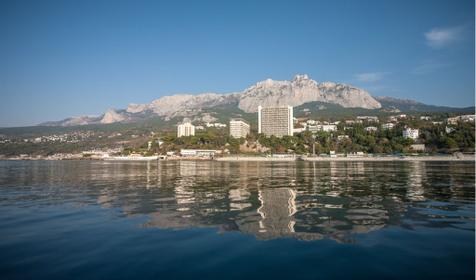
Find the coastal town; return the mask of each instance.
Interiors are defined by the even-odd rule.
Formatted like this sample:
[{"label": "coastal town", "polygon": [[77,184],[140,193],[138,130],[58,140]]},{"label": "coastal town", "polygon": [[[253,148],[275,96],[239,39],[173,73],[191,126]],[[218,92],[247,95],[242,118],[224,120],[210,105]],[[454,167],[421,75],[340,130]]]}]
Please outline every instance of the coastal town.
[{"label": "coastal town", "polygon": [[[0,135],[0,159],[33,160],[37,159],[52,160],[84,159],[103,160],[166,160],[189,159],[241,160],[292,160],[301,159],[308,160],[371,159],[389,160],[406,158],[433,159],[474,159],[474,131],[475,115],[456,115],[446,118],[436,114],[416,114],[398,113],[385,116],[363,115],[338,119],[318,119],[309,117],[305,109],[296,118],[293,106],[259,106],[255,119],[247,120],[240,117],[230,118],[228,122],[194,120],[184,118],[171,129],[160,131],[147,131],[139,133],[94,131],[73,131],[66,133],[35,136],[24,138]],[[29,146],[31,150],[15,154],[4,153],[8,147],[18,145]],[[36,152],[38,147],[55,147],[56,151],[45,150],[41,153]],[[74,151],[62,151],[56,147],[75,147]]]}]

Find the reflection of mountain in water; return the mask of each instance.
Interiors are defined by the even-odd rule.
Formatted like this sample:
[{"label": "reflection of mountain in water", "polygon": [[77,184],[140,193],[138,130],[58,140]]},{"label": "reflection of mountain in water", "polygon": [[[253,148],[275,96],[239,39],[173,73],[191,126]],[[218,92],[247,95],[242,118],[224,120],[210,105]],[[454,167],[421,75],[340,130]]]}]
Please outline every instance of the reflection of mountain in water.
[{"label": "reflection of mountain in water", "polygon": [[354,242],[354,234],[370,232],[391,226],[408,227],[420,226],[437,227],[460,227],[461,217],[453,217],[451,212],[471,209],[474,198],[474,164],[460,163],[414,162],[296,162],[248,162],[238,163],[203,161],[167,161],[158,163],[69,162],[65,163],[49,163],[37,166],[32,162],[28,172],[21,168],[14,170],[17,181],[10,184],[21,186],[28,185],[42,187],[44,182],[61,189],[61,193],[55,189],[41,190],[50,200],[52,196],[69,193],[57,198],[78,203],[98,204],[108,208],[120,208],[126,216],[147,215],[147,220],[143,226],[175,229],[197,227],[215,227],[223,231],[238,231],[254,235],[261,239],[288,237],[310,240],[328,238],[343,242]]}]

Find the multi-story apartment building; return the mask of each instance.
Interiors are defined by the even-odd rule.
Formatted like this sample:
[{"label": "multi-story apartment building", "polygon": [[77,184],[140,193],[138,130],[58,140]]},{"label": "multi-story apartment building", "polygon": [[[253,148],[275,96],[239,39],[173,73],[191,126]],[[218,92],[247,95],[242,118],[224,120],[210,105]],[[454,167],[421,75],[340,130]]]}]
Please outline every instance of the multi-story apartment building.
[{"label": "multi-story apartment building", "polygon": [[236,138],[245,138],[250,132],[250,125],[247,123],[242,119],[231,119],[229,124],[230,128],[230,136]]},{"label": "multi-story apartment building", "polygon": [[178,125],[177,130],[177,137],[187,136],[191,136],[195,135],[195,126],[190,123],[191,122],[183,122],[183,123]]},{"label": "multi-story apartment building", "polygon": [[266,107],[258,106],[258,133],[262,133],[268,136],[275,135],[273,136],[281,137],[286,135],[293,136],[293,106],[286,106]]}]

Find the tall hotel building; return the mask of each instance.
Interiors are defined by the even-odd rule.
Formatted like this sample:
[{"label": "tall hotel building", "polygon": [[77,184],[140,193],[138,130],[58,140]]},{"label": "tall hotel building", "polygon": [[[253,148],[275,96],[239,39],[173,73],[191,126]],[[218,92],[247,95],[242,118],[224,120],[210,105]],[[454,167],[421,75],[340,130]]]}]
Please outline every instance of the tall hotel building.
[{"label": "tall hotel building", "polygon": [[231,118],[229,128],[230,126],[230,136],[236,138],[246,138],[246,137],[250,132],[250,125],[247,123],[242,119],[232,119]]},{"label": "tall hotel building", "polygon": [[185,122],[183,123],[178,125],[177,130],[177,137],[188,136],[194,136],[195,134],[195,126],[193,125],[189,122]]},{"label": "tall hotel building", "polygon": [[281,137],[286,135],[293,136],[293,106],[285,106],[269,107],[263,108],[262,106],[258,106],[258,133],[262,133],[268,136],[275,135],[273,136]]}]

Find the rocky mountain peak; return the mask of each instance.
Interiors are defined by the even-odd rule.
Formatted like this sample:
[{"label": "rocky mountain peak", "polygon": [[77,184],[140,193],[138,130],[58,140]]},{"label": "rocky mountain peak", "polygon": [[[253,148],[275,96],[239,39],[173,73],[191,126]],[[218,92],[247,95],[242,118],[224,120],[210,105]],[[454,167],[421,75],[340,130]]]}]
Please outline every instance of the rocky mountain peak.
[{"label": "rocky mountain peak", "polygon": [[294,82],[297,81],[310,80],[309,76],[306,74],[299,74],[295,75],[295,76],[292,81]]},{"label": "rocky mountain peak", "polygon": [[244,91],[240,97],[239,108],[246,112],[256,112],[259,105],[266,106],[280,106],[285,105],[298,106],[308,102],[317,101],[336,104],[346,107],[357,107],[371,109],[381,108],[381,104],[371,96],[368,92],[348,85],[329,82],[325,82],[321,84],[311,79],[305,75],[296,75],[291,82],[287,81],[279,81],[267,80],[260,82]]},{"label": "rocky mountain peak", "polygon": [[194,117],[204,109],[211,108],[219,105],[238,104],[238,108],[248,113],[256,112],[259,105],[266,106],[281,106],[285,105],[296,106],[315,101],[334,104],[349,108],[356,107],[370,109],[380,108],[381,104],[366,91],[349,85],[330,82],[318,83],[305,74],[298,74],[290,81],[280,81],[269,79],[259,82],[241,92],[227,94],[205,93],[196,95],[188,94],[179,94],[161,97],[147,104],[129,104],[126,110],[118,110],[110,109],[103,115],[97,118],[69,119],[56,123],[69,123],[80,124],[101,123],[105,124],[117,122],[129,121],[156,116],[161,116],[167,119],[174,117]]},{"label": "rocky mountain peak", "polygon": [[133,103],[129,104],[126,110],[129,113],[139,113],[149,109],[149,104],[138,104]]},{"label": "rocky mountain peak", "polygon": [[256,89],[268,89],[278,87],[290,83],[287,81],[277,81],[269,78],[265,80],[258,82],[253,86],[252,86],[244,91],[244,92],[248,92],[253,90]]},{"label": "rocky mountain peak", "polygon": [[109,109],[104,115],[100,122],[101,123],[106,124],[124,121],[126,118],[126,117],[120,114],[114,109]]}]

